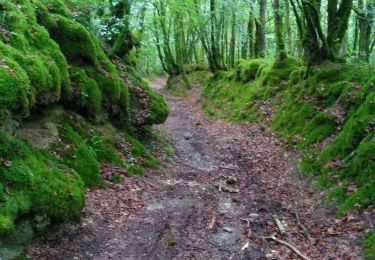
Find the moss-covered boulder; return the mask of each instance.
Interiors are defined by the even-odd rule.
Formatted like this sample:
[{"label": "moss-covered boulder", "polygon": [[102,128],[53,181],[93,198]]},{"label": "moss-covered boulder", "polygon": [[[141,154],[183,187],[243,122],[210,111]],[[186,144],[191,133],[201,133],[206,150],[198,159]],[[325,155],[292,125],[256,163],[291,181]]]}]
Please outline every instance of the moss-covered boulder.
[{"label": "moss-covered boulder", "polygon": [[[3,18],[1,26],[0,41],[0,71],[1,75],[0,90],[2,97],[0,101],[0,109],[9,110],[15,115],[26,117],[31,109],[63,101],[69,107],[88,114],[92,118],[96,118],[97,114],[106,115],[112,119],[121,123],[129,121],[130,102],[128,86],[120,77],[118,70],[106,55],[100,45],[99,41],[84,27],[73,19],[73,15],[62,1],[37,0],[33,1],[20,0],[16,2],[7,0],[0,3],[0,14]],[[151,117],[146,123],[150,124],[164,122],[157,117],[165,114],[165,109],[162,105],[159,112],[157,106],[149,109],[155,112],[155,117]],[[153,100],[163,99],[150,89],[146,89],[146,93]],[[74,95],[74,101],[70,100]]]},{"label": "moss-covered boulder", "polygon": [[[148,125],[164,122],[168,114],[168,108],[165,98],[154,92],[147,86],[141,86],[143,96],[130,96],[126,76],[120,77],[120,71],[106,55],[98,39],[83,26],[74,20],[74,16],[63,1],[57,0],[1,0],[0,5],[0,190],[0,238],[6,237],[13,232],[20,219],[27,219],[33,228],[44,227],[48,228],[52,225],[79,220],[84,206],[85,187],[102,187],[106,184],[100,170],[103,163],[116,164],[131,174],[145,172],[144,168],[159,165],[143,145],[134,141],[124,131],[131,128],[132,121],[131,108],[138,107],[140,100],[149,100],[142,109],[148,112],[141,125]],[[105,138],[95,123],[107,120],[106,124],[115,123],[123,132],[113,128],[114,139]],[[138,147],[136,156],[129,148],[133,144]],[[122,158],[133,158],[130,162]],[[6,240],[0,239],[0,246]],[[120,134],[119,142],[115,141]]]}]

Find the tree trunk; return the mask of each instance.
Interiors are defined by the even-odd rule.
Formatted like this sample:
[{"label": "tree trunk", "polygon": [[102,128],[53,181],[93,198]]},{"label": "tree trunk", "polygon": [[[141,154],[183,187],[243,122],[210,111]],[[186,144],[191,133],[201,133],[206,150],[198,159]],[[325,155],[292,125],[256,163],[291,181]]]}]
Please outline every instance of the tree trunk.
[{"label": "tree trunk", "polygon": [[265,0],[259,0],[259,9],[260,15],[259,22],[257,22],[257,27],[256,25],[257,31],[257,56],[260,57],[265,57],[266,50],[265,33],[266,19],[266,15],[267,1]]},{"label": "tree trunk", "polygon": [[230,59],[229,66],[230,68],[234,68],[235,62],[235,58],[236,40],[236,30],[235,32],[236,26],[236,15],[235,13],[236,11],[234,7],[232,14],[231,34],[230,51]]},{"label": "tree trunk", "polygon": [[249,58],[254,58],[255,56],[255,48],[254,31],[255,27],[254,10],[254,0],[251,0],[250,3],[250,12],[248,21],[247,34],[249,45]]},{"label": "tree trunk", "polygon": [[285,45],[283,37],[283,23],[281,13],[282,13],[279,0],[273,0],[274,18],[275,39],[276,41],[276,50],[277,56],[281,59],[285,58],[286,54],[285,49]]},{"label": "tree trunk", "polygon": [[285,8],[285,21],[286,35],[288,47],[288,52],[289,54],[293,54],[292,37],[292,30],[290,20],[290,7],[289,0],[284,0]]}]

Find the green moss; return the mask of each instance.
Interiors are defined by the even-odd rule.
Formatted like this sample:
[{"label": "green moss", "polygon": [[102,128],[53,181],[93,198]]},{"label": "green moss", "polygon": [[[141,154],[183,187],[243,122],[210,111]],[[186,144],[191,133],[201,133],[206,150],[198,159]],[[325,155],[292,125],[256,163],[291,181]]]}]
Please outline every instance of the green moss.
[{"label": "green moss", "polygon": [[343,158],[354,150],[361,141],[367,134],[368,129],[371,129],[374,120],[375,106],[374,99],[375,101],[375,92],[371,92],[368,96],[366,100],[356,111],[349,119],[345,124],[342,132],[329,146],[322,154],[320,157],[321,160],[327,161],[336,157],[337,156]]},{"label": "green moss", "polygon": [[257,76],[257,80],[264,86],[270,88],[274,88],[284,81],[288,82],[291,72],[298,70],[303,66],[302,62],[298,59],[293,57],[288,57],[281,60],[277,60],[271,65],[267,65],[259,66]]},{"label": "green moss", "polygon": [[101,89],[102,93],[103,100],[105,108],[109,110],[110,111],[111,106],[117,105],[119,101],[121,96],[121,83],[119,78],[117,74],[112,74],[109,72],[105,74],[101,71],[99,71],[96,67],[92,66],[86,66],[85,70],[88,76],[96,81],[99,88]]},{"label": "green moss", "polygon": [[251,81],[256,79],[256,76],[259,69],[262,65],[266,63],[264,60],[260,59],[256,59],[252,60],[240,60],[237,64],[236,69],[237,79],[243,81],[241,82],[246,82]]},{"label": "green moss", "polygon": [[120,174],[115,174],[110,177],[110,181],[116,184],[120,184],[123,183],[124,179],[123,178]]},{"label": "green moss", "polygon": [[168,116],[170,111],[169,106],[165,97],[157,93],[150,88],[147,82],[139,78],[135,75],[129,75],[129,79],[134,83],[143,89],[147,94],[147,103],[145,108],[145,104],[141,103],[141,100],[137,93],[131,90],[130,96],[131,100],[132,108],[137,111],[144,109],[147,111],[147,115],[140,124],[145,125],[160,124],[165,122]]},{"label": "green moss", "polygon": [[52,156],[40,152],[34,149],[27,144],[1,131],[0,138],[2,145],[0,149],[0,157],[2,161],[0,168],[0,181],[2,188],[8,191],[2,194],[0,204],[0,235],[10,234],[14,227],[14,224],[19,215],[30,214],[46,216],[53,223],[60,223],[66,221],[70,221],[79,219],[83,207],[84,195],[83,183],[75,172],[55,163]]},{"label": "green moss", "polygon": [[56,14],[59,14],[68,18],[72,19],[74,18],[72,14],[63,1],[59,0],[38,0],[42,3],[48,8],[48,12]]},{"label": "green moss", "polygon": [[[219,72],[205,83],[202,94],[205,99],[204,109],[216,117],[224,117],[234,121],[239,120],[264,120],[263,109],[274,111],[272,118],[269,122],[273,128],[280,136],[304,151],[305,155],[300,167],[304,171],[316,176],[316,182],[321,188],[330,188],[330,198],[338,201],[340,213],[355,207],[366,207],[375,203],[374,158],[375,154],[374,147],[375,98],[374,94],[375,78],[372,66],[361,66],[350,64],[343,64],[327,63],[315,68],[311,68],[308,75],[298,59],[288,58],[272,62],[262,62],[256,65],[257,69],[254,80],[255,69],[251,71],[251,78],[246,78],[241,72],[252,61],[240,61],[236,69],[237,77],[233,78],[230,72]],[[324,149],[318,149],[311,145],[323,140],[334,134],[338,134],[336,138],[328,143]],[[251,81],[244,84],[247,79]]]},{"label": "green moss", "polygon": [[28,114],[29,102],[27,95],[28,95],[30,82],[25,72],[17,63],[6,58],[2,58],[0,66],[0,109],[5,109],[22,114]]},{"label": "green moss", "polygon": [[60,131],[65,142],[71,145],[64,148],[63,154],[63,161],[71,167],[76,170],[81,177],[87,187],[104,187],[104,181],[100,174],[100,164],[95,154],[91,148],[87,145],[82,137],[76,132],[73,129],[70,125],[64,125]]},{"label": "green moss", "polygon": [[304,148],[309,145],[317,142],[324,139],[330,135],[334,131],[336,127],[336,118],[333,116],[324,112],[320,112],[309,121],[302,129],[301,134],[302,140],[298,143],[297,148]]},{"label": "green moss", "polygon": [[365,256],[366,259],[370,260],[375,258],[375,232],[373,232],[369,234],[364,243],[365,247],[366,247]]},{"label": "green moss", "polygon": [[67,101],[71,92],[69,77],[67,70],[67,63],[57,44],[51,39],[47,31],[41,26],[37,24],[35,13],[33,6],[29,1],[20,1],[19,6],[9,1],[4,1],[0,9],[3,18],[2,23],[8,32],[6,37],[0,43],[0,49],[2,53],[8,61],[21,67],[29,80],[21,85],[28,91],[28,106],[26,110],[39,104],[44,105],[54,103],[60,100],[62,90]]},{"label": "green moss", "polygon": [[[58,14],[51,14],[43,13],[39,19],[42,25],[46,27],[54,41],[56,41],[59,45],[66,58],[71,62],[82,63],[86,63],[97,64],[97,53],[98,49],[94,42],[90,33],[80,24],[70,19],[65,17]],[[49,17],[42,17],[47,16]]]},{"label": "green moss", "polygon": [[172,247],[177,245],[177,241],[175,237],[172,233],[168,233],[164,235],[164,239],[167,244]]},{"label": "green moss", "polygon": [[146,171],[142,168],[134,166],[132,167],[131,167],[127,173],[128,176],[130,177],[138,175],[146,175]]},{"label": "green moss", "polygon": [[72,67],[70,71],[71,78],[74,90],[76,104],[87,113],[92,116],[94,116],[101,111],[102,105],[102,94],[100,90],[96,81],[88,77],[84,70],[78,67]]},{"label": "green moss", "polygon": [[280,132],[283,136],[288,137],[292,137],[296,134],[301,133],[306,124],[313,118],[316,113],[316,109],[311,105],[307,103],[299,103],[287,103],[281,107],[279,111],[275,115],[272,119],[271,124],[274,129]]}]

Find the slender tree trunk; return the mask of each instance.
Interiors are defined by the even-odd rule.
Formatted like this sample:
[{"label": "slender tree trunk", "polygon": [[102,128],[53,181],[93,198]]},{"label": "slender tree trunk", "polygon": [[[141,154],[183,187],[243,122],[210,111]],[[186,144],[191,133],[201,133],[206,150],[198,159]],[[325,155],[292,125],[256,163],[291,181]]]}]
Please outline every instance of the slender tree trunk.
[{"label": "slender tree trunk", "polygon": [[216,39],[217,33],[216,29],[217,29],[216,9],[216,4],[215,0],[210,0],[210,10],[211,22],[211,31],[210,35],[211,39],[211,50],[213,61],[214,71],[218,70],[219,69],[219,65],[218,58],[219,60],[218,53],[218,48]]},{"label": "slender tree trunk", "polygon": [[234,9],[232,13],[232,18],[231,31],[231,35],[230,52],[230,62],[229,66],[230,68],[234,68],[235,62],[235,58],[236,40],[236,13],[235,15],[236,10]]},{"label": "slender tree trunk", "polygon": [[277,56],[281,59],[285,58],[286,54],[285,49],[285,45],[283,37],[283,22],[281,14],[283,14],[282,13],[279,0],[273,0],[274,18],[275,37],[276,43],[276,50]]},{"label": "slender tree trunk", "polygon": [[359,24],[358,19],[359,21],[358,14],[356,18],[355,16],[355,23],[353,44],[353,51],[357,56],[358,54],[357,50],[358,48],[358,43],[359,29],[358,22]]},{"label": "slender tree trunk", "polygon": [[266,47],[265,37],[266,19],[266,15],[267,1],[265,0],[259,0],[259,11],[260,15],[259,22],[257,22],[257,27],[256,25],[257,31],[257,56],[260,57],[265,57]]},{"label": "slender tree trunk", "polygon": [[255,27],[254,10],[254,0],[251,0],[250,3],[250,9],[248,23],[247,31],[249,46],[249,58],[254,58],[255,56],[255,46],[254,31]]},{"label": "slender tree trunk", "polygon": [[362,0],[358,0],[358,8],[360,12],[360,15],[358,15],[359,33],[359,57],[361,60],[365,60],[366,59],[367,39],[367,24],[368,24],[365,10],[364,5],[364,1]]},{"label": "slender tree trunk", "polygon": [[373,48],[371,41],[375,42],[374,40],[373,33],[374,17],[375,5],[375,1],[373,0],[369,0],[367,4],[367,16],[368,22],[366,42],[366,61],[369,62],[371,53]]},{"label": "slender tree trunk", "polygon": [[284,0],[285,10],[285,21],[286,35],[288,48],[288,52],[289,54],[293,54],[292,37],[292,30],[290,20],[290,7],[289,0]]}]

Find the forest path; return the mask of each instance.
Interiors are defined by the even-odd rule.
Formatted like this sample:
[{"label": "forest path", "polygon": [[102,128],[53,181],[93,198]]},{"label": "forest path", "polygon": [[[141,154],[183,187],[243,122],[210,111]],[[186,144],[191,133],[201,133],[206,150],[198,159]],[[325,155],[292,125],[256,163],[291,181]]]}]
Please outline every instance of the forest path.
[{"label": "forest path", "polygon": [[[194,88],[187,98],[167,96],[171,107],[171,115],[165,124],[158,127],[166,132],[176,149],[177,154],[167,165],[162,174],[151,174],[147,177],[127,178],[123,184],[110,184],[106,189],[89,191],[87,197],[86,216],[82,224],[72,227],[56,238],[34,244],[27,252],[31,259],[214,259],[297,259],[296,255],[284,246],[263,238],[277,232],[278,238],[288,241],[312,259],[360,259],[361,251],[358,238],[350,232],[360,223],[358,217],[353,215],[340,218],[322,204],[322,197],[317,196],[299,180],[290,174],[294,170],[295,154],[286,152],[272,132],[261,126],[247,123],[233,124],[210,118],[201,109],[199,88]],[[273,215],[283,222],[288,234],[280,236],[273,220]],[[158,77],[152,84],[153,88],[168,95],[162,87],[166,80]],[[311,233],[307,239],[296,220],[295,212],[299,213],[302,222]]]}]

